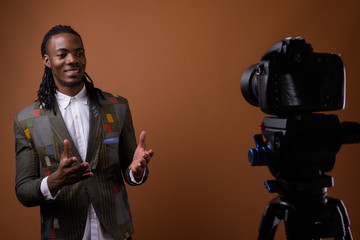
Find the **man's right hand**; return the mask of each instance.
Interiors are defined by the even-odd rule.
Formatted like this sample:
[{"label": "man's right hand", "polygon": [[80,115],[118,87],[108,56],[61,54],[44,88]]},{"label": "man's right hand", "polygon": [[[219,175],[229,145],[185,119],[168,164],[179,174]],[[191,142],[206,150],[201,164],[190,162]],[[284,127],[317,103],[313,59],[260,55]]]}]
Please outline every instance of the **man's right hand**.
[{"label": "man's right hand", "polygon": [[70,143],[68,139],[64,139],[64,151],[61,156],[60,163],[57,170],[49,175],[47,181],[49,190],[54,197],[61,188],[67,185],[71,185],[75,183],[90,177],[94,175],[89,167],[89,164],[86,162],[73,166],[72,165],[77,162],[77,157],[69,157],[70,149]]}]

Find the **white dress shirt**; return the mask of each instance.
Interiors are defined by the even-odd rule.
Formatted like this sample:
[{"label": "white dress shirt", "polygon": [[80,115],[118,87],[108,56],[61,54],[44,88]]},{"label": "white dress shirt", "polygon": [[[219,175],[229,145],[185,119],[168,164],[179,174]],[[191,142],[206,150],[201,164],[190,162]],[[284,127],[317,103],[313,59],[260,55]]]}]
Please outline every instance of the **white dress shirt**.
[{"label": "white dress shirt", "polygon": [[[86,161],[86,156],[89,132],[89,111],[88,100],[85,85],[82,90],[74,97],[68,96],[57,91],[55,96],[61,113],[71,137],[81,157],[82,161]],[[100,222],[91,203],[89,205],[86,225],[84,233],[83,240],[89,240],[93,239],[100,240],[113,240],[113,238],[105,231]],[[51,194],[47,184],[47,176],[41,183],[41,191],[45,199],[48,200],[55,199],[59,193],[54,198]],[[143,181],[137,182],[134,178],[132,172],[130,171],[131,180],[136,183],[140,183]]]}]

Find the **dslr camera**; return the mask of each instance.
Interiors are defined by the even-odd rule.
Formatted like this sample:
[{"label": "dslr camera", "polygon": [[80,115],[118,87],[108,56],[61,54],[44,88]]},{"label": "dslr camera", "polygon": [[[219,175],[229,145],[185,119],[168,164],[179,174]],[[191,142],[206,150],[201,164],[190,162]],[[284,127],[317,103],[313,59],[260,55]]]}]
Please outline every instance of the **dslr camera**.
[{"label": "dslr camera", "polygon": [[345,70],[341,59],[338,54],[326,53],[314,53],[310,44],[306,43],[303,38],[299,37],[294,39],[290,38],[277,42],[268,49],[268,52],[263,55],[259,64],[252,65],[244,73],[241,80],[241,90],[244,97],[251,105],[258,106],[265,113],[273,115],[282,116],[322,111],[339,110],[345,108]]}]

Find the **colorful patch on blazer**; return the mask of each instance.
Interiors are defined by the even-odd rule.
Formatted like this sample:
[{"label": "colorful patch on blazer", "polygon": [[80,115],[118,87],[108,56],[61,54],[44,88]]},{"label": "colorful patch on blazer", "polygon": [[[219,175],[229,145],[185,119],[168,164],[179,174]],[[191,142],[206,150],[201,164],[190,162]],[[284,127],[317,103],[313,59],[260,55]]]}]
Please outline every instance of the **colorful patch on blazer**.
[{"label": "colorful patch on blazer", "polygon": [[95,118],[99,116],[99,113],[96,107],[97,106],[92,106],[91,109]]},{"label": "colorful patch on blazer", "polygon": [[106,133],[111,133],[112,132],[110,123],[104,123],[104,125]]},{"label": "colorful patch on blazer", "polygon": [[114,105],[109,105],[107,106],[109,110],[109,111],[111,114],[115,114],[116,113],[115,110]]},{"label": "colorful patch on blazer", "polygon": [[30,133],[29,128],[27,128],[24,130],[25,136],[29,139],[31,139],[31,137]]},{"label": "colorful patch on blazer", "polygon": [[109,124],[110,123],[114,123],[114,121],[113,117],[111,113],[107,113],[106,116]]},{"label": "colorful patch on blazer", "polygon": [[113,138],[108,138],[103,141],[104,144],[112,144],[120,142],[119,141],[119,137],[111,137]]},{"label": "colorful patch on blazer", "polygon": [[33,118],[36,118],[40,116],[40,109],[34,109],[33,112]]},{"label": "colorful patch on blazer", "polygon": [[43,170],[45,174],[45,176],[49,176],[50,175],[50,171],[48,167],[43,167]]},{"label": "colorful patch on blazer", "polygon": [[[112,104],[105,106],[104,109],[105,118],[104,121],[105,121],[104,125],[106,133],[117,132],[121,131],[120,130],[119,124],[120,125],[116,112],[115,111],[114,105],[110,105]],[[113,113],[114,111],[115,113]]]},{"label": "colorful patch on blazer", "polygon": [[28,119],[27,121],[28,125],[27,123],[28,128],[33,128],[34,126],[34,119],[32,118]]},{"label": "colorful patch on blazer", "polygon": [[110,99],[113,104],[117,104],[118,102],[117,98],[114,96],[112,97],[110,97]]},{"label": "colorful patch on blazer", "polygon": [[115,211],[118,224],[124,224],[131,221],[131,217],[130,210],[127,198],[126,190],[125,187],[120,186],[120,188],[118,194],[114,195],[115,197]]}]

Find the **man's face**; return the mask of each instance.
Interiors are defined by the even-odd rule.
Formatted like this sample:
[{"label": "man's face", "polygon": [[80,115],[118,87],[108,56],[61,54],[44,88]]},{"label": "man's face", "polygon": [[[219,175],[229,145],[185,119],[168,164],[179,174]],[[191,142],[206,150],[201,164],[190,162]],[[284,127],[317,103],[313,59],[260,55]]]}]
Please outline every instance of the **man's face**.
[{"label": "man's face", "polygon": [[47,54],[44,55],[43,59],[45,66],[49,67],[53,75],[57,90],[66,94],[69,90],[72,91],[76,89],[76,92],[80,91],[83,85],[82,79],[85,71],[86,62],[85,53],[81,39],[77,35],[69,33],[60,33],[62,34],[53,35],[50,40],[47,47]]}]

